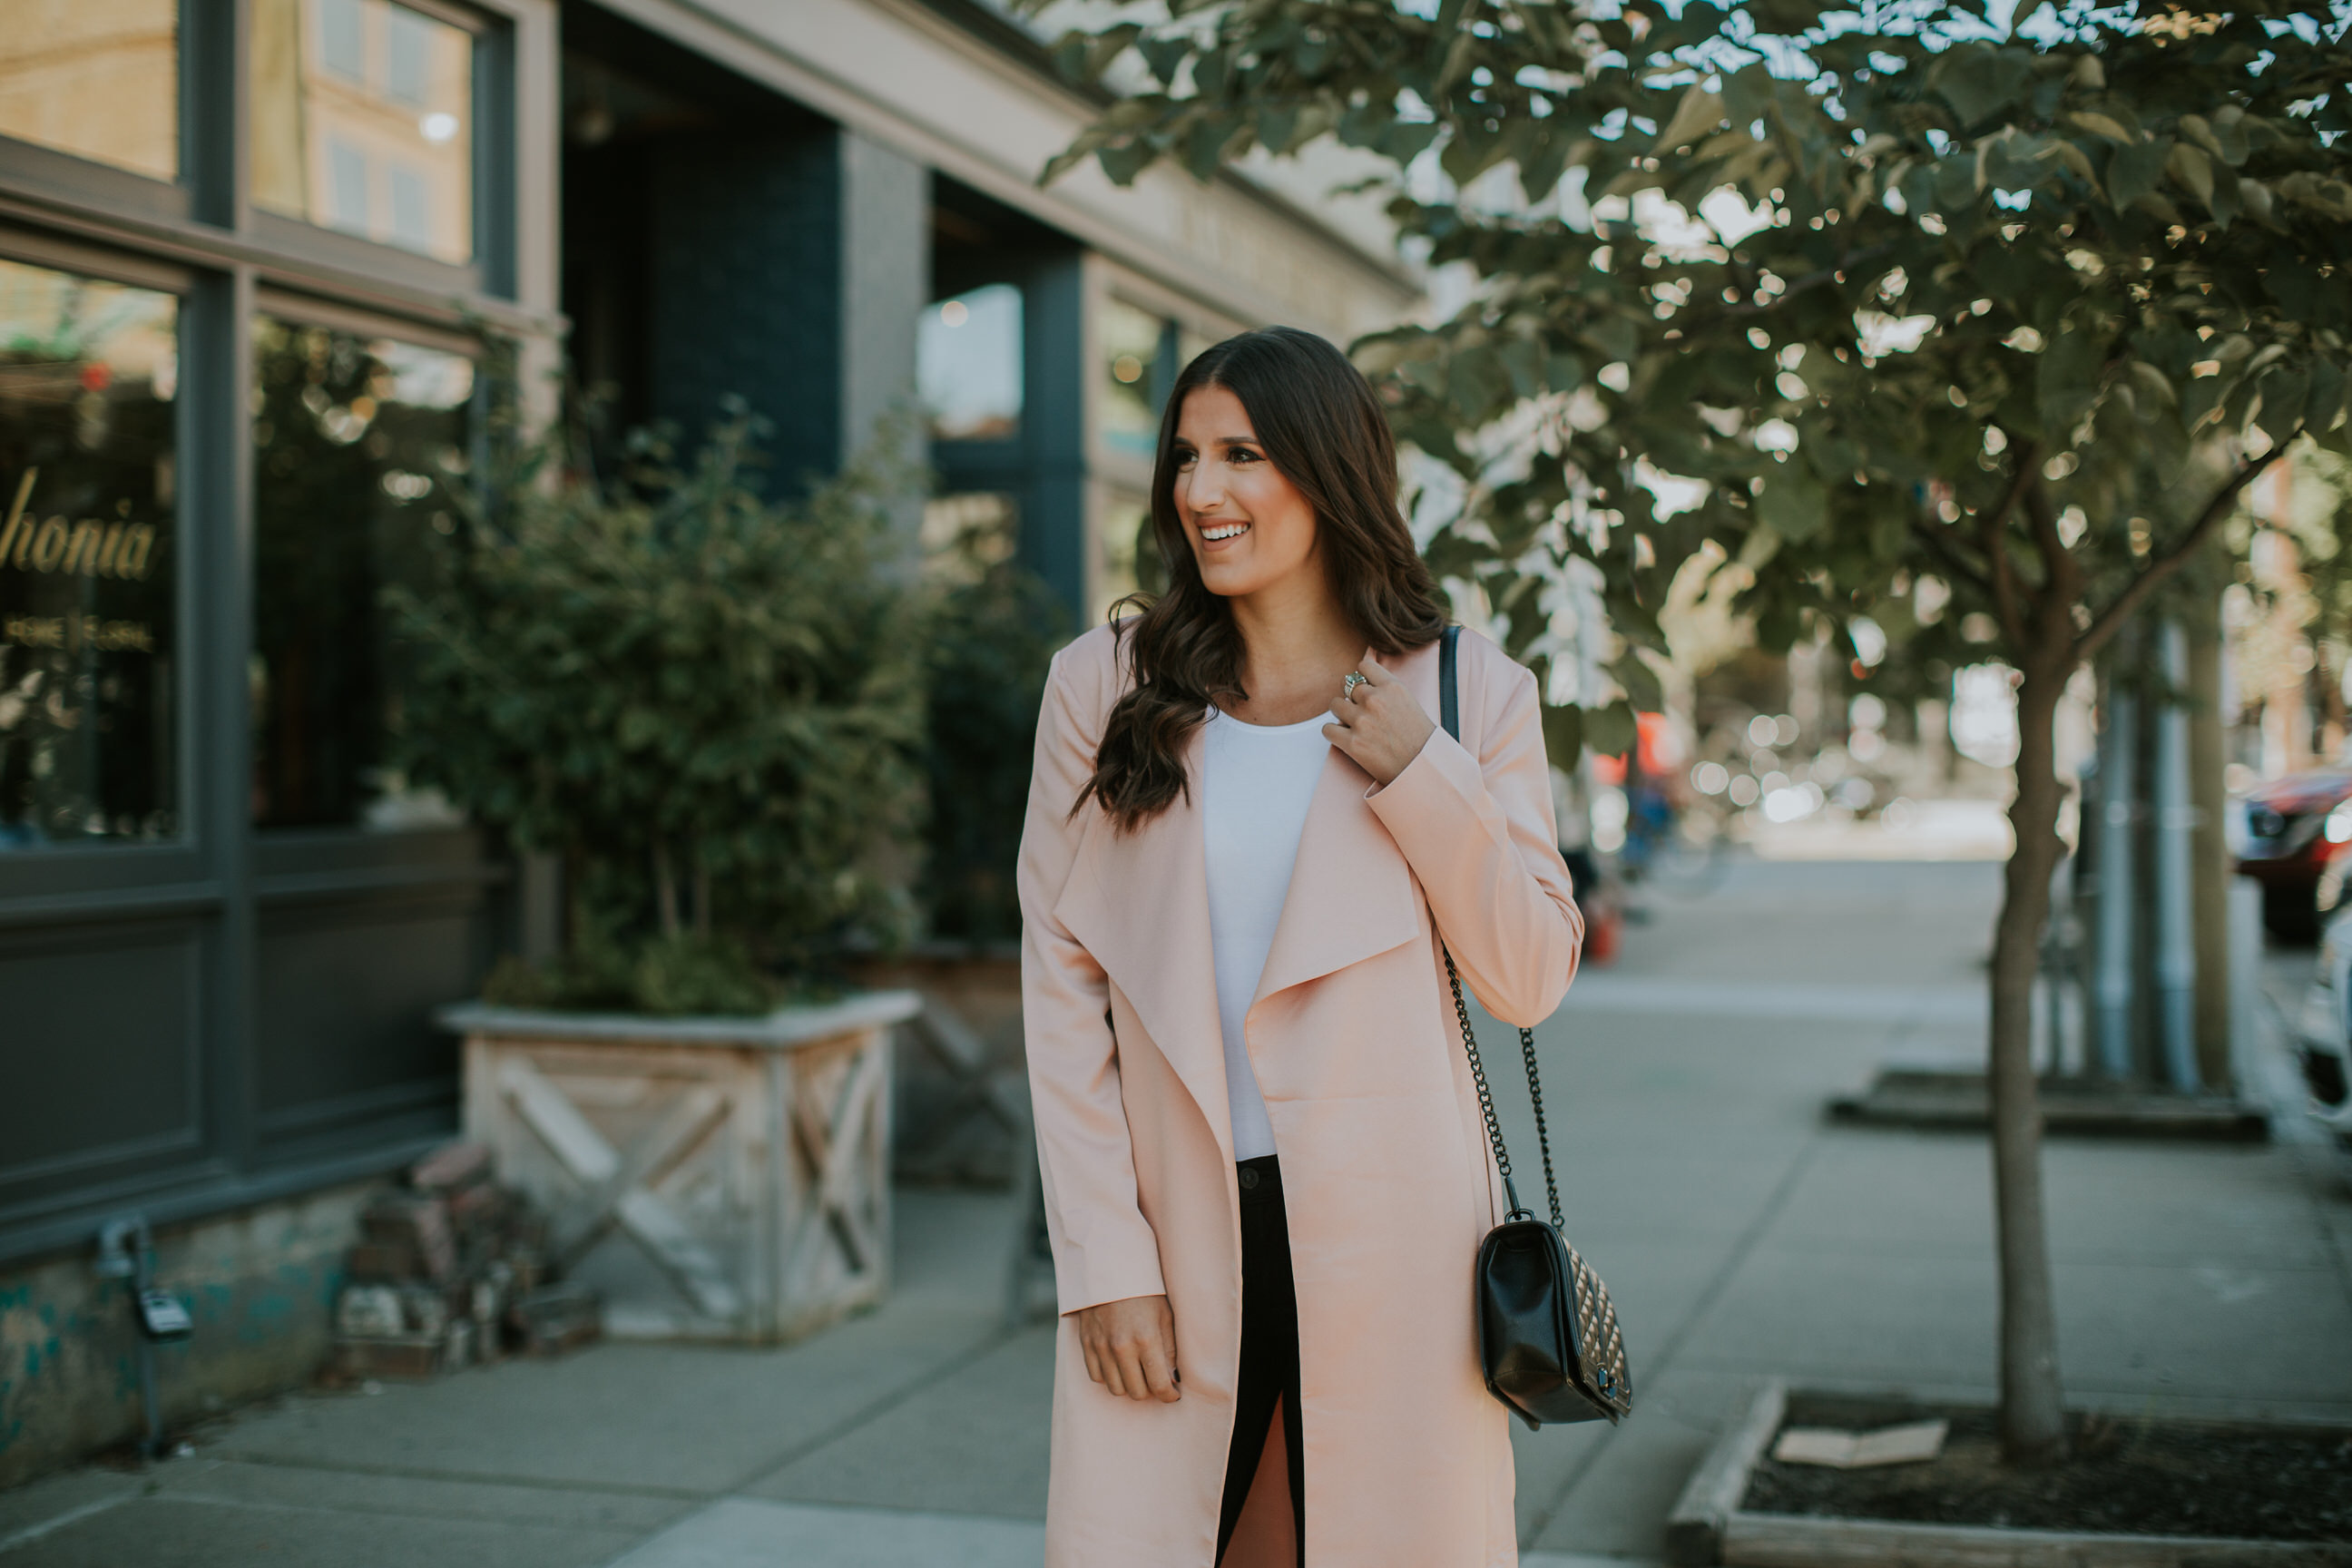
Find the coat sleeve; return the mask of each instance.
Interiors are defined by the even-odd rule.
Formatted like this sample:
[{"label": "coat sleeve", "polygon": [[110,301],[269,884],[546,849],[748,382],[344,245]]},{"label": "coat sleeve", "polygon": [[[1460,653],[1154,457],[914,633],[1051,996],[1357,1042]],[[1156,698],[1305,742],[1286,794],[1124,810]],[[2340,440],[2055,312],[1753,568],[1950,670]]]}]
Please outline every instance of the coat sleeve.
[{"label": "coat sleeve", "polygon": [[1066,649],[1055,659],[1043,702],[1017,878],[1023,924],[1022,961],[1024,1022],[1038,1158],[1062,1313],[1113,1300],[1165,1293],[1156,1235],[1139,1206],[1132,1144],[1125,1112],[1107,973],[1053,912],[1072,869],[1088,811],[1074,818],[1069,809],[1094,767],[1101,724],[1113,693],[1082,689],[1108,684],[1066,667],[1085,663]]},{"label": "coat sleeve", "polygon": [[1521,666],[1509,664],[1507,679],[1486,682],[1487,715],[1474,739],[1481,750],[1475,755],[1440,728],[1392,783],[1370,794],[1368,803],[1398,844],[1429,900],[1437,926],[1465,981],[1494,1016],[1507,1024],[1533,1026],[1557,1008],[1574,973],[1583,937],[1583,923],[1558,845],[1535,677]]}]

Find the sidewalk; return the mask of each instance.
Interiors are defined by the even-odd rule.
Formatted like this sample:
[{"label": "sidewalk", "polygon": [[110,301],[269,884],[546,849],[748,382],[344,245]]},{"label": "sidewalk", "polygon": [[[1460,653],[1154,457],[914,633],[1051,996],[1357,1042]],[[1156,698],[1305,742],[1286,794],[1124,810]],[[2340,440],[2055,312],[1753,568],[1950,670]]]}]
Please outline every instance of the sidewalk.
[{"label": "sidewalk", "polygon": [[[1623,1427],[1517,1430],[1519,1522],[1529,1568],[1656,1560],[1665,1510],[1707,1443],[1759,1376],[1990,1398],[1994,1382],[1995,1289],[1988,1165],[1983,1139],[1826,1127],[1820,1105],[1884,1060],[1981,1053],[1984,954],[1999,883],[1994,866],[1746,864],[1707,896],[1658,900],[1615,969],[1587,975],[1541,1037],[1570,1237],[1612,1286],[1626,1327],[1641,1404]],[[1011,1215],[1000,1196],[910,1191],[899,1194],[898,1289],[885,1308],[788,1350],[759,1352],[609,1344],[556,1363],[520,1363],[377,1394],[292,1397],[198,1435],[195,1454],[134,1474],[89,1468],[0,1496],[0,1568],[233,1568],[279,1563],[369,1568],[456,1563],[561,1568],[1034,1568],[1045,1494],[1050,1327],[1007,1334],[995,1321]],[[2352,1422],[2352,1202],[2303,1143],[2246,1148],[2076,1142],[2049,1146],[2048,1191],[2066,1386],[2076,1404],[2124,1412],[2263,1413]],[[1515,1149],[1535,1168],[1523,1089],[1496,1079]],[[2278,955],[2272,984],[2290,989],[2307,955]]]}]

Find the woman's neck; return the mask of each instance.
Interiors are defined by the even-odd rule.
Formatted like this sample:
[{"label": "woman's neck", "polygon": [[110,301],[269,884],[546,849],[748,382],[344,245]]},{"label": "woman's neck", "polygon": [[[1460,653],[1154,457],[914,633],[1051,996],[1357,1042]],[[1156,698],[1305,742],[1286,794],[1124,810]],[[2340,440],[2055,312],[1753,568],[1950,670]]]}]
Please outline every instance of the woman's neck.
[{"label": "woman's neck", "polygon": [[1328,709],[1339,697],[1341,681],[1364,656],[1365,645],[1325,581],[1318,564],[1310,561],[1307,568],[1281,582],[1228,602],[1244,647],[1240,674],[1247,700],[1226,705],[1231,715],[1254,724],[1280,725],[1302,722]]}]

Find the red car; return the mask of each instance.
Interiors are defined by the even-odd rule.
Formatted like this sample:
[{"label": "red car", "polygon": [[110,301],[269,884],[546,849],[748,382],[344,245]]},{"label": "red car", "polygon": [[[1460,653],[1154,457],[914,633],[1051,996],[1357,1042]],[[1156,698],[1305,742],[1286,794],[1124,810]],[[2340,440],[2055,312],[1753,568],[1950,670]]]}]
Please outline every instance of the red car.
[{"label": "red car", "polygon": [[2339,903],[2344,877],[2352,868],[2352,768],[2328,767],[2293,773],[2256,787],[2240,800],[2242,837],[2237,838],[2237,870],[2263,885],[2264,924],[2275,936],[2306,941],[2316,934],[2319,914]]}]

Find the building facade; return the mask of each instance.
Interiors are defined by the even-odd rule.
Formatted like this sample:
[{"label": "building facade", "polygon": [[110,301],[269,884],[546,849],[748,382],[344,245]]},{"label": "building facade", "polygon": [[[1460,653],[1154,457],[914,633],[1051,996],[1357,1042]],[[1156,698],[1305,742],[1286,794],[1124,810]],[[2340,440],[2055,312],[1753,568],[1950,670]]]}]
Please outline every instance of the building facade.
[{"label": "building facade", "polygon": [[924,532],[992,527],[1087,618],[1132,585],[1158,400],[1185,353],[1241,326],[1286,321],[1344,341],[1410,311],[1415,287],[1375,246],[1258,184],[1157,171],[1124,190],[1087,167],[1044,189],[1034,176],[1097,108],[1053,75],[1038,39],[975,0],[14,0],[0,8],[0,1485],[122,1436],[133,1424],[126,1303],[89,1268],[100,1225],[136,1213],[158,1226],[162,1271],[197,1303],[195,1339],[165,1353],[165,1403],[179,1412],[300,1378],[315,1362],[357,1193],[457,1125],[455,1047],[428,1022],[503,950],[545,941],[553,889],[388,764],[400,676],[379,603],[450,516],[431,477],[475,461],[482,333],[522,340],[528,364],[607,387],[616,424],[667,418],[691,432],[737,396],[773,423],[773,484],[825,472],[913,418],[939,481]]}]

